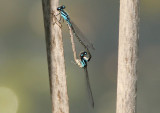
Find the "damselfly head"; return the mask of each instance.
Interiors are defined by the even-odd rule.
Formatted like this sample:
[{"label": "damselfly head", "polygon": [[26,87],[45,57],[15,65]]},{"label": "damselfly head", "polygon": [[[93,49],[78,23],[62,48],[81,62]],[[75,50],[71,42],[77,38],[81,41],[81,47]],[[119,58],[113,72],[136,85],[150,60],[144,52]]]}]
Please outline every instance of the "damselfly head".
[{"label": "damselfly head", "polygon": [[83,51],[85,52],[81,52],[80,55],[80,57],[85,57],[83,56],[87,55],[87,52]]},{"label": "damselfly head", "polygon": [[57,8],[58,11],[66,8],[65,7],[64,5],[61,6]]}]

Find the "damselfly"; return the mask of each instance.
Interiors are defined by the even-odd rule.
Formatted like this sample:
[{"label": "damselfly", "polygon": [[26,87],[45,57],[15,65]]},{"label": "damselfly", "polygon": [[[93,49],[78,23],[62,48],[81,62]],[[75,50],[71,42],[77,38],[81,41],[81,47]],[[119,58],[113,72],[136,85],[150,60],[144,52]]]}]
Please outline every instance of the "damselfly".
[{"label": "damselfly", "polygon": [[94,106],[94,101],[91,89],[89,79],[87,67],[87,61],[88,63],[91,57],[90,55],[88,59],[87,56],[86,58],[87,52],[83,51],[85,52],[81,52],[79,58],[80,56],[80,61],[79,66],[84,69],[86,80],[87,89],[89,97],[90,102],[92,106],[93,108]]},{"label": "damselfly", "polygon": [[[87,88],[90,102],[93,108],[94,106],[94,101],[90,85],[89,80],[88,72],[87,67],[87,63],[90,61],[91,57],[90,50],[92,50],[92,51],[96,49],[93,46],[83,34],[75,24],[71,20],[67,12],[64,11],[65,7],[64,5],[61,6],[56,9],[61,13],[58,13],[62,15],[61,16],[65,21],[66,19],[66,21],[74,34],[80,43],[83,45],[87,52],[83,51],[85,52],[81,52],[79,57],[81,58],[77,60],[76,61],[76,62],[79,66],[80,67],[84,69],[85,73]],[[88,54],[88,57],[85,56]]]},{"label": "damselfly", "polygon": [[64,11],[65,7],[64,5],[61,6],[56,9],[61,13],[58,13],[62,15],[61,16],[65,21],[66,19],[66,21],[71,28],[74,34],[77,38],[78,40],[84,47],[87,51],[89,53],[90,53],[89,48],[91,50],[95,50],[95,47],[94,49],[93,44],[88,41],[88,40],[83,34],[80,30],[73,22],[73,20],[72,22],[67,12]]}]

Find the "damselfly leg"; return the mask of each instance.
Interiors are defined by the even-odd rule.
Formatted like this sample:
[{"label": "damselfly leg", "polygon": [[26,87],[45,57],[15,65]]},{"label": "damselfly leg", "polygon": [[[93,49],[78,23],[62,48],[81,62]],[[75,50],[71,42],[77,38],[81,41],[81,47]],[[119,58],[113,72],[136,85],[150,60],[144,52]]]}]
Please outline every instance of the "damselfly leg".
[{"label": "damselfly leg", "polygon": [[[52,11],[51,14],[53,16],[51,16],[53,24],[53,25],[56,24],[61,28],[62,28],[62,25],[60,21],[61,21],[61,15],[59,21],[56,16],[60,15],[60,13],[56,14],[55,15],[55,11]],[[53,19],[53,18],[54,18],[55,19]],[[53,21],[54,20],[54,23]]]}]

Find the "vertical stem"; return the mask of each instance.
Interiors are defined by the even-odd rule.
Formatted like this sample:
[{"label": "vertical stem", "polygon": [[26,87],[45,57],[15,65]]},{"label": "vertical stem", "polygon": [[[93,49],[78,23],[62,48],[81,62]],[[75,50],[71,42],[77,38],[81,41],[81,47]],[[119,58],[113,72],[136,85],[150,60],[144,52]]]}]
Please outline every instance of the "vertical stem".
[{"label": "vertical stem", "polygon": [[119,35],[119,41],[118,68],[118,75],[117,94],[117,109],[116,113],[136,113],[136,87],[137,77],[136,68],[137,62],[138,42],[138,32],[139,10],[139,0],[120,0],[120,16]]},{"label": "vertical stem", "polygon": [[58,13],[56,9],[57,9],[59,1],[60,0],[42,0],[43,9],[44,21],[45,30],[46,44],[47,50],[48,68],[49,72],[50,88],[52,103],[52,113],[69,113],[68,97],[67,92],[66,78],[65,71],[65,65],[63,48],[62,35],[60,27],[56,24],[53,23],[56,21],[53,17],[52,11],[55,11],[55,13]]}]

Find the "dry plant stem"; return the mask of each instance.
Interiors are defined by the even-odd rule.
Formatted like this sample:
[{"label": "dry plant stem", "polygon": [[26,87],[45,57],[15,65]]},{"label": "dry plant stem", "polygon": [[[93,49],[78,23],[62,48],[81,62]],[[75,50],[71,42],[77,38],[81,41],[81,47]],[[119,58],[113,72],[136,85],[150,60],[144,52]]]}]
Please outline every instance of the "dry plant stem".
[{"label": "dry plant stem", "polygon": [[136,95],[137,91],[136,88],[137,76],[136,69],[137,61],[138,41],[138,26],[139,16],[138,18],[139,12],[139,0],[120,0],[120,9],[119,36],[119,43],[118,62],[118,71],[117,98],[117,108],[116,113],[136,113]]},{"label": "dry plant stem", "polygon": [[42,0],[43,9],[44,21],[45,30],[46,44],[47,50],[48,68],[49,72],[50,88],[52,103],[52,113],[69,113],[69,107],[67,91],[66,78],[65,69],[65,65],[63,48],[62,35],[60,27],[56,24],[52,24],[57,20],[53,20],[55,19],[51,13],[52,11],[56,11],[56,10],[58,6],[59,0]]}]

